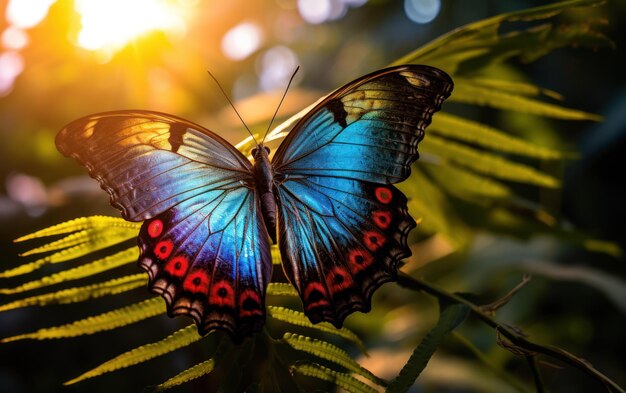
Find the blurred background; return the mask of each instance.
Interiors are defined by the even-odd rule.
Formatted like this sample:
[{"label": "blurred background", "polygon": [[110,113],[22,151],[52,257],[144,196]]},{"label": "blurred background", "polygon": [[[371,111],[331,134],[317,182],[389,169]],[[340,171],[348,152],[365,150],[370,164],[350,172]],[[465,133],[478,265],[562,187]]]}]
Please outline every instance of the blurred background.
[{"label": "blurred background", "polygon": [[[71,120],[96,112],[120,109],[150,109],[175,114],[203,125],[236,144],[247,134],[206,72],[211,71],[236,103],[247,123],[266,125],[295,66],[301,67],[280,113],[285,115],[298,111],[341,84],[386,65],[444,33],[464,24],[505,12],[541,5],[544,1],[452,0],[266,0],[262,1],[144,0],[11,0],[0,0],[0,266],[0,271],[19,264],[24,245],[11,243],[15,237],[76,217],[97,214],[118,215],[97,183],[88,177],[84,168],[56,152],[54,134]],[[517,283],[523,271],[534,272],[535,280],[497,317],[521,326],[538,341],[558,345],[585,358],[622,384],[626,384],[623,332],[625,328],[626,294],[623,259],[589,252],[542,237],[523,240],[477,232],[470,250],[462,256],[449,255],[423,268],[422,275],[454,290],[473,291],[493,300]],[[531,64],[512,63],[534,83],[565,95],[564,105],[603,115],[605,122],[552,122],[549,128],[488,109],[464,108],[464,115],[504,128],[545,145],[581,153],[563,168],[564,187],[550,197],[561,218],[588,234],[626,246],[626,184],[622,168],[626,167],[626,61],[624,53],[626,2],[614,1],[569,17],[607,21],[601,30],[616,43],[617,50],[560,49]],[[143,321],[138,328],[72,340],[2,344],[0,351],[0,392],[47,392],[61,390],[61,383],[122,351],[167,335],[173,323],[165,318],[160,322]],[[487,371],[475,369],[470,355],[453,350],[434,359],[416,391],[502,391]],[[135,391],[173,375],[171,364],[188,364],[190,358],[204,359],[201,345],[176,355],[64,389],[70,391]],[[45,326],[73,319],[58,320],[58,310],[24,309],[0,315],[0,338]],[[601,386],[578,372],[547,365],[546,378],[556,392],[596,392]],[[385,353],[384,345],[372,351],[379,356],[366,361],[373,371],[392,378],[412,351],[410,344],[405,352]],[[486,351],[495,351],[493,337],[481,327],[468,324],[464,333]],[[119,300],[70,306],[77,314],[107,310],[129,300]],[[436,312],[407,322],[426,330],[436,319]],[[408,333],[397,326],[383,332],[387,339],[400,340]],[[506,367],[523,377],[525,364],[512,362]],[[204,391],[205,379],[180,391]],[[13,287],[19,281],[3,280],[0,287]]]}]

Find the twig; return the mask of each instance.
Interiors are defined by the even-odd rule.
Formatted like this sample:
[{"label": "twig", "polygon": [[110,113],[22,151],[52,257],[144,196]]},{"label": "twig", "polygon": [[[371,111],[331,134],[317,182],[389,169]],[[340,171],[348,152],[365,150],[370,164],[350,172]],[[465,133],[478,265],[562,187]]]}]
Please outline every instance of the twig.
[{"label": "twig", "polygon": [[539,368],[537,367],[536,360],[535,356],[526,356],[526,359],[532,372],[535,383],[537,393],[544,393],[545,391],[542,379]]},{"label": "twig", "polygon": [[531,276],[527,274],[524,274],[521,282],[512,289],[504,296],[494,302],[487,305],[480,306],[482,311],[489,314],[493,316],[497,310],[508,303],[512,299],[515,294],[528,284],[531,280]]},{"label": "twig", "polygon": [[449,292],[431,283],[400,273],[397,282],[400,286],[414,290],[420,290],[447,301],[468,306],[473,314],[486,324],[497,330],[500,334],[508,339],[511,343],[524,350],[543,354],[559,360],[567,364],[584,372],[605,385],[609,391],[615,392],[626,393],[619,385],[596,369],[588,362],[560,348],[553,346],[541,345],[528,340],[513,329],[499,323],[481,309],[481,307],[469,301],[458,295]]}]

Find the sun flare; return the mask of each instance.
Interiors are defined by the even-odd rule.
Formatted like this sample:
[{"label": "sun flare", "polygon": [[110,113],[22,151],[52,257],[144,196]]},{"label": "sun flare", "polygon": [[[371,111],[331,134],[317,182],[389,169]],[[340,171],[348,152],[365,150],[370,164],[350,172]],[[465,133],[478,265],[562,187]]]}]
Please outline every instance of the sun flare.
[{"label": "sun flare", "polygon": [[105,1],[83,0],[76,0],[76,9],[81,18],[82,28],[78,36],[78,45],[88,50],[114,50],[122,47],[135,38],[152,31],[159,30],[171,33],[180,33],[184,31],[185,25],[181,9],[170,2],[162,0],[111,0]]}]

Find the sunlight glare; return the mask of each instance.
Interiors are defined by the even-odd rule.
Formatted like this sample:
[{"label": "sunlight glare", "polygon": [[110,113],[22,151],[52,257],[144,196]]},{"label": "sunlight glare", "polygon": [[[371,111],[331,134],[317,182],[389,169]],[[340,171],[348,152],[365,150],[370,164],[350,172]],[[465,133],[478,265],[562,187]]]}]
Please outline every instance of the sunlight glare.
[{"label": "sunlight glare", "polygon": [[48,12],[49,7],[57,0],[10,0],[6,9],[6,18],[11,24],[19,28],[31,28],[38,24],[44,19]]},{"label": "sunlight glare", "polygon": [[18,28],[14,26],[8,26],[2,34],[2,43],[5,48],[16,50],[23,49],[29,42],[29,38],[27,34],[23,30]]},{"label": "sunlight glare", "polygon": [[81,16],[82,28],[78,37],[78,44],[82,47],[90,50],[113,49],[119,49],[135,38],[150,31],[159,30],[168,32],[183,33],[185,28],[185,24],[180,10],[169,2],[162,0],[111,0],[105,1],[83,0],[76,0],[76,9]]}]

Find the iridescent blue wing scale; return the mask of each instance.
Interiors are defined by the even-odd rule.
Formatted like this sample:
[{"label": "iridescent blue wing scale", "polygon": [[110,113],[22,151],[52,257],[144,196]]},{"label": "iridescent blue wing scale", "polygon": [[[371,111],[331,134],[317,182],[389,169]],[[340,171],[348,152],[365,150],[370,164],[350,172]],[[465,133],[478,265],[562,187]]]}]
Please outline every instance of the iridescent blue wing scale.
[{"label": "iridescent blue wing scale", "polygon": [[395,278],[398,262],[411,254],[407,244],[408,232],[416,225],[408,213],[405,196],[392,185],[406,179],[410,173],[410,166],[418,157],[417,147],[432,116],[452,90],[452,81],[443,71],[427,66],[407,65],[381,70],[356,80],[334,92],[301,119],[278,149],[272,161],[277,186],[279,241],[285,272],[300,294],[307,314],[313,322],[328,321],[339,327],[347,315],[357,310],[366,311],[370,309],[371,296],[380,285]]},{"label": "iridescent blue wing scale", "polygon": [[271,272],[268,234],[264,226],[257,199],[250,162],[231,145],[210,131],[188,121],[161,113],[145,111],[121,111],[93,115],[75,121],[64,128],[58,135],[56,141],[58,149],[64,154],[75,158],[89,169],[90,173],[110,195],[112,205],[120,209],[124,218],[133,221],[145,220],[138,239],[140,250],[139,265],[149,272],[151,290],[165,297],[170,315],[189,315],[195,320],[202,335],[214,327],[227,330],[237,341],[262,327],[265,318],[264,295]]}]

